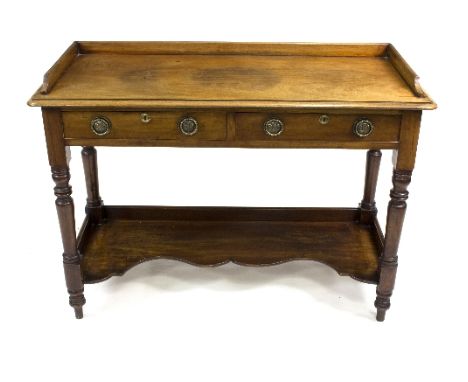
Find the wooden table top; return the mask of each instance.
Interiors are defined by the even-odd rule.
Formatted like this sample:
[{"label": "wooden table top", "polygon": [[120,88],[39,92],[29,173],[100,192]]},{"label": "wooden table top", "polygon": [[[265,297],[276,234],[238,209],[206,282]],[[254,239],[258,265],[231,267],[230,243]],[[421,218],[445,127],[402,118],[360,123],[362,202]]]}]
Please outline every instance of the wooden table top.
[{"label": "wooden table top", "polygon": [[28,103],[32,106],[69,107],[115,107],[188,108],[192,107],[215,108],[245,107],[250,108],[361,108],[384,109],[434,109],[436,105],[419,86],[418,77],[390,44],[335,45],[307,44],[191,43],[160,43],[74,42],[46,75],[43,84]]}]

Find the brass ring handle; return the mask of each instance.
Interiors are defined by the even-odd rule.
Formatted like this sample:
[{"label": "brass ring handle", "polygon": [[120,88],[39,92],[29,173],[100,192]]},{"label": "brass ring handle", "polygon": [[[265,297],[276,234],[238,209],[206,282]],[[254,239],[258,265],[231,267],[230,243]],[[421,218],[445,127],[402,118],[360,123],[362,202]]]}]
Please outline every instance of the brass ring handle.
[{"label": "brass ring handle", "polygon": [[374,129],[374,125],[373,124],[369,119],[365,118],[361,118],[357,120],[356,120],[353,125],[353,133],[357,136],[361,138],[367,137],[368,136],[372,133]]},{"label": "brass ring handle", "polygon": [[97,116],[91,120],[90,126],[93,133],[99,136],[102,136],[107,134],[110,132],[112,124],[108,118],[101,116]]},{"label": "brass ring handle", "polygon": [[198,129],[198,123],[196,119],[192,117],[186,117],[181,120],[179,126],[180,130],[184,135],[191,136],[197,133]]},{"label": "brass ring handle", "polygon": [[151,118],[149,114],[147,113],[143,113],[140,115],[140,119],[142,123],[149,123],[151,120]]},{"label": "brass ring handle", "polygon": [[284,130],[284,124],[281,120],[276,118],[274,118],[267,120],[264,124],[264,130],[267,135],[275,137],[276,136],[280,135]]}]

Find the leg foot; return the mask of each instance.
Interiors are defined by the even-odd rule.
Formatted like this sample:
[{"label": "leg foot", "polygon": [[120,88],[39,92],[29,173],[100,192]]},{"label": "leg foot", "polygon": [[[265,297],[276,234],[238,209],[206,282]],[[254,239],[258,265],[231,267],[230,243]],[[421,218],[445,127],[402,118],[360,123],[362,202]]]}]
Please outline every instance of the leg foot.
[{"label": "leg foot", "polygon": [[84,293],[78,293],[69,296],[69,300],[70,306],[72,306],[74,309],[76,319],[82,319],[83,317],[83,306],[86,302],[85,298],[83,294]]},{"label": "leg foot", "polygon": [[377,309],[377,313],[376,318],[377,321],[381,322],[385,320],[386,312],[390,307],[390,297],[386,297],[380,296],[378,295],[376,299],[374,304]]},{"label": "leg foot", "polygon": [[82,307],[76,307],[74,308],[75,312],[75,318],[78,319],[82,319],[83,317],[83,311]]},{"label": "leg foot", "polygon": [[380,322],[383,322],[385,320],[386,310],[387,309],[383,309],[379,308],[377,310],[376,320]]}]

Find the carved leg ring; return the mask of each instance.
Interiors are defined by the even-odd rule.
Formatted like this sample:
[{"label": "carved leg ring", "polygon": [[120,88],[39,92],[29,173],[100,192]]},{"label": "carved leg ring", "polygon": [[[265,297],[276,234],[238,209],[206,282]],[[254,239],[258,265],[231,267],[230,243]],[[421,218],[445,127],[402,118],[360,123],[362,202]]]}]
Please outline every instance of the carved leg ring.
[{"label": "carved leg ring", "polygon": [[68,167],[54,167],[52,169],[52,177],[56,185],[54,189],[56,197],[56,205],[61,232],[64,251],[63,256],[63,260],[66,284],[69,295],[69,302],[75,311],[75,315],[78,319],[83,317],[83,312],[82,307],[86,302],[83,294],[84,290],[80,265],[80,260],[76,245],[76,240],[73,199],[71,198],[72,189],[69,183],[70,176]]},{"label": "carved leg ring", "polygon": [[390,299],[394,287],[398,261],[397,253],[405,214],[407,205],[408,193],[407,188],[411,180],[412,171],[406,170],[394,170],[393,177],[393,187],[390,193],[391,199],[388,206],[386,231],[384,248],[380,262],[380,279],[377,288],[377,296],[375,302],[375,306],[377,309],[376,321],[384,321],[386,312],[390,307]]}]

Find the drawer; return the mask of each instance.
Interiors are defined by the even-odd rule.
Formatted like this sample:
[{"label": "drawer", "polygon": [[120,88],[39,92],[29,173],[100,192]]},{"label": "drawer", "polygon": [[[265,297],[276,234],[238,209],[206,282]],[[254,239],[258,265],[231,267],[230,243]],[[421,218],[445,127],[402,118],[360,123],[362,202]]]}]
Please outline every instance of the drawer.
[{"label": "drawer", "polygon": [[89,111],[78,112],[66,110],[63,114],[64,138],[85,139],[133,139],[176,140],[224,140],[226,136],[226,113],[222,112],[149,112],[123,112]]},{"label": "drawer", "polygon": [[266,140],[291,141],[310,140],[321,141],[356,142],[360,141],[377,142],[397,142],[399,138],[399,132],[401,119],[401,115],[367,115],[354,114],[284,113],[269,114],[265,113],[236,113],[235,117],[236,125],[236,139],[241,141]]}]

